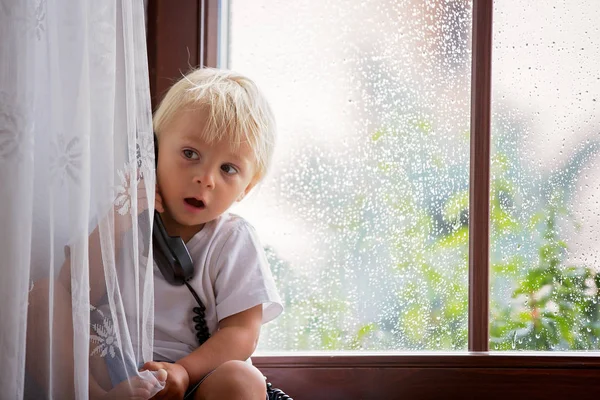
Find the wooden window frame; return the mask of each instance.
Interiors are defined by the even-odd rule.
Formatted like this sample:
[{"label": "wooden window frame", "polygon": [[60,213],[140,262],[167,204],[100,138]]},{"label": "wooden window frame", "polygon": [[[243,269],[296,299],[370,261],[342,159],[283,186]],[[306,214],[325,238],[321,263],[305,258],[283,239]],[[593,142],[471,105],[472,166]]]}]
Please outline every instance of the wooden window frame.
[{"label": "wooden window frame", "polygon": [[[391,395],[395,398],[433,398],[437,397],[502,398],[514,396],[540,399],[588,396],[600,387],[600,357],[592,353],[543,353],[523,352],[519,353],[489,352],[489,207],[490,171],[491,69],[493,0],[473,0],[472,44],[470,185],[468,353],[351,354],[339,353],[308,354],[296,353],[277,356],[253,356],[254,364],[277,386],[282,388],[296,399],[368,399]],[[218,54],[218,16],[219,0],[148,0],[148,50],[150,81],[153,109],[171,84],[190,68],[200,66],[216,67]]]},{"label": "wooden window frame", "polygon": [[148,0],[147,9],[147,47],[152,108],[155,109],[162,97],[173,83],[190,69],[200,66],[216,67],[217,63],[218,13],[218,0]]}]

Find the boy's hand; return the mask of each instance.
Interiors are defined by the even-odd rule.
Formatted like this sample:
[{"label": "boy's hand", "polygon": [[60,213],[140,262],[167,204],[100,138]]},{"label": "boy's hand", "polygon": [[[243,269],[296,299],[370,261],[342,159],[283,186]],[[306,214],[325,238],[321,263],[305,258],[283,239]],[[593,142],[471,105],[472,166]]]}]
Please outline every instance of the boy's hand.
[{"label": "boy's hand", "polygon": [[[112,400],[116,399],[139,400],[147,400],[155,388],[153,382],[148,381],[136,376],[123,381],[107,392],[100,397],[89,396],[99,400]],[[166,373],[163,371],[164,375],[160,374],[157,376],[157,380],[162,384],[164,381]]]},{"label": "boy's hand", "polygon": [[163,362],[155,362],[151,361],[144,364],[141,370],[159,371],[157,370],[162,369],[167,370],[167,376],[165,388],[156,394],[152,399],[161,400],[182,400],[189,385],[189,376],[185,368],[178,364]]},{"label": "boy's hand", "polygon": [[[133,185],[131,174],[126,174],[123,179],[128,184],[124,186],[119,187],[119,193],[115,201],[115,212],[116,237],[120,237],[132,228],[132,222],[130,213],[132,212],[132,203],[133,199],[129,193],[128,185]],[[139,215],[148,209],[148,197],[146,194],[146,182],[141,175],[137,177],[137,215]],[[160,213],[164,212],[164,208],[161,195],[156,183],[155,190],[154,208]]]},{"label": "boy's hand", "polygon": [[[144,178],[140,176],[137,185],[137,198],[138,204],[137,211],[138,215],[147,210],[148,208],[148,199],[146,195],[146,182]],[[162,203],[162,198],[157,183],[155,183],[155,209],[161,213],[165,211]]]}]

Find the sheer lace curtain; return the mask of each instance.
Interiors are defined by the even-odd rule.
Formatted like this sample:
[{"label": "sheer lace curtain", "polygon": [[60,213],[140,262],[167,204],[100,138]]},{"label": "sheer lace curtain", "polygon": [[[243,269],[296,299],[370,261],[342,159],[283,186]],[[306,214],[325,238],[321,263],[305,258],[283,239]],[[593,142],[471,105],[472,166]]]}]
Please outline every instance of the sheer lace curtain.
[{"label": "sheer lace curtain", "polygon": [[[150,240],[150,228],[154,199],[154,160],[145,40],[144,5],[142,0],[0,0],[0,358],[3,368],[0,378],[0,399],[28,398],[85,399],[118,388],[120,397],[129,397],[136,384],[144,384],[150,396],[160,389],[160,383],[149,373],[137,374],[137,368],[152,357],[153,327],[153,276]],[[115,365],[132,378],[115,388],[121,377],[111,375]]]}]

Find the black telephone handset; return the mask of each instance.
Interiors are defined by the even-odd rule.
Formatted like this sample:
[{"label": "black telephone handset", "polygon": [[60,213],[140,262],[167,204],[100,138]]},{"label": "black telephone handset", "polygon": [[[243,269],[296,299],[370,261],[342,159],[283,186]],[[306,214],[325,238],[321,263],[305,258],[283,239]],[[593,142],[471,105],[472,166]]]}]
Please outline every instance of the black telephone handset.
[{"label": "black telephone handset", "polygon": [[[167,232],[161,217],[157,210],[154,214],[153,231],[153,245],[154,257],[158,267],[166,281],[173,285],[182,285],[192,278],[194,271],[194,267],[191,257],[183,240],[178,236],[170,236]],[[158,161],[158,144],[156,136],[154,134],[155,158],[155,162],[156,168]]]},{"label": "black telephone handset", "polygon": [[192,260],[185,244],[181,238],[177,236],[169,236],[159,213],[155,211],[153,227],[153,247],[155,259],[158,267],[166,281],[173,285],[182,285],[192,277],[194,272]]}]

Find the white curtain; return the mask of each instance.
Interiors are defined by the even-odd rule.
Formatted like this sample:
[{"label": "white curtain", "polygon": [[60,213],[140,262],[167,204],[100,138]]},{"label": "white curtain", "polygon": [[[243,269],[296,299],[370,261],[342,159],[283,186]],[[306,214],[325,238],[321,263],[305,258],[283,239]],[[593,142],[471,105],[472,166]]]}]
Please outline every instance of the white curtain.
[{"label": "white curtain", "polygon": [[[109,390],[121,393],[110,398],[127,398],[137,393],[149,398],[162,387],[151,373],[138,373],[137,368],[152,357],[153,327],[153,278],[150,236],[154,199],[154,160],[145,37],[143,0],[0,0],[0,362],[0,399],[28,398],[83,399],[96,397]],[[127,377],[124,384],[114,385]]]}]

